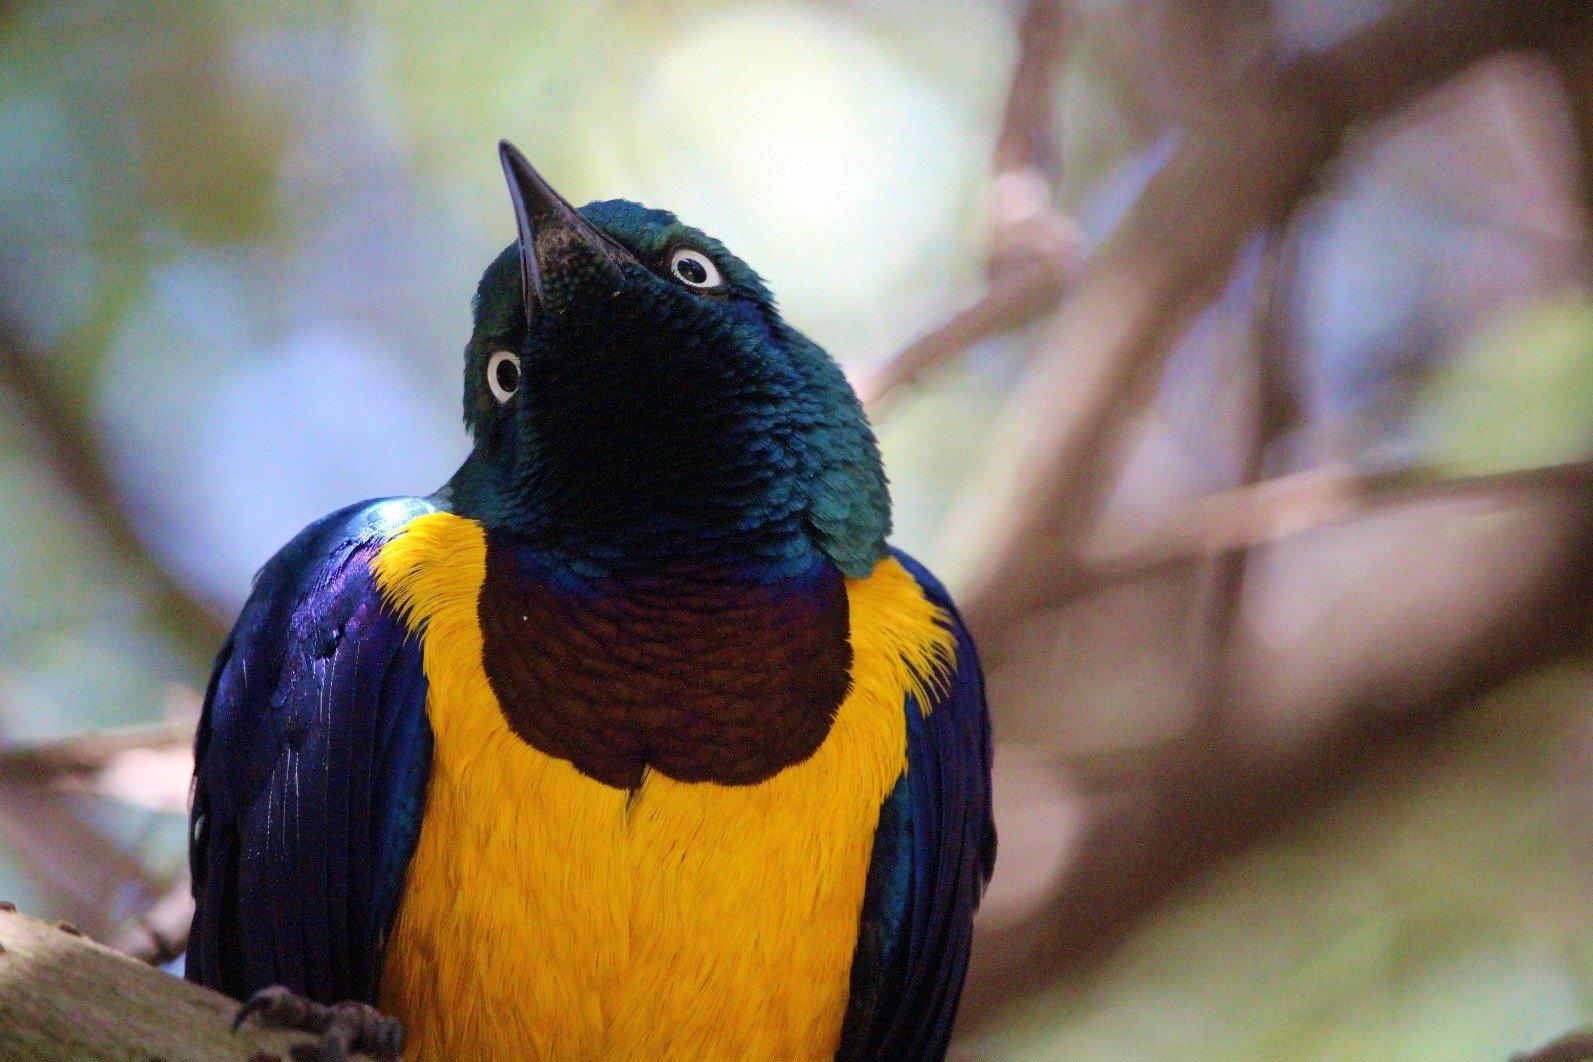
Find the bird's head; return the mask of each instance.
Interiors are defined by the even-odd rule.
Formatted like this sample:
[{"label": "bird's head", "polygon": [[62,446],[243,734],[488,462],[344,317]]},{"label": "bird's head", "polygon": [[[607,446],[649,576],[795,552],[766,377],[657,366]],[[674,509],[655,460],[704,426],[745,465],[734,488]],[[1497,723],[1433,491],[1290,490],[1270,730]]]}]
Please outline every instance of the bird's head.
[{"label": "bird's head", "polygon": [[574,209],[506,141],[499,148],[520,235],[488,268],[479,285],[465,375],[465,418],[476,448],[445,491],[455,511],[514,534],[574,570],[598,574],[665,561],[736,563],[769,572],[802,570],[822,552],[850,576],[865,575],[882,553],[890,519],[888,495],[875,440],[851,387],[828,354],[783,321],[758,275],[716,240],[663,212],[618,199]]}]

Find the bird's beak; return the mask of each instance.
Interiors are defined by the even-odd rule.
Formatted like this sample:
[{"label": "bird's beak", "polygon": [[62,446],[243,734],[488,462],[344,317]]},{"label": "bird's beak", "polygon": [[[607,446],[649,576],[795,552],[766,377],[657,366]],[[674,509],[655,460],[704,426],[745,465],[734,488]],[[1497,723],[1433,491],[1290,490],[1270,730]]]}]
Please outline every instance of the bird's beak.
[{"label": "bird's beak", "polygon": [[557,254],[562,260],[574,253],[585,259],[596,258],[583,264],[609,265],[616,274],[623,264],[636,261],[630,252],[585,219],[541,177],[517,148],[506,140],[500,140],[500,158],[515,211],[518,229],[523,300],[527,323],[548,304],[544,279],[550,254]]}]

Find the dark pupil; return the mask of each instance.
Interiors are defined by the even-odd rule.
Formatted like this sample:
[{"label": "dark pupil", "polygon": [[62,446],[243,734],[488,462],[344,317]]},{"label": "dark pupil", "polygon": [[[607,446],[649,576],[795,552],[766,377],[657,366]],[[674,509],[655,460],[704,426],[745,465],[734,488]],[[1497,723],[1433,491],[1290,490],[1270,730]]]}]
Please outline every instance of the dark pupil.
[{"label": "dark pupil", "polygon": [[501,391],[507,394],[512,393],[517,389],[519,378],[519,367],[511,360],[506,358],[499,361],[495,369],[496,381]]},{"label": "dark pupil", "polygon": [[677,262],[676,269],[678,275],[685,281],[692,284],[704,284],[708,278],[707,272],[702,263],[690,258],[682,258]]}]

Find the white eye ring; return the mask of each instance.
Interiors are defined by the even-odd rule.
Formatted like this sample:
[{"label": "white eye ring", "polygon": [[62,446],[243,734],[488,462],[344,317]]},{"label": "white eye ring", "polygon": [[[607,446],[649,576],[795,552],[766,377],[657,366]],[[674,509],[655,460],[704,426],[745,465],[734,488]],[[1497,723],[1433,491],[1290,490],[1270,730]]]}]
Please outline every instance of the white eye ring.
[{"label": "white eye ring", "polygon": [[689,287],[697,289],[710,289],[719,287],[722,283],[721,274],[711,259],[701,252],[687,248],[680,248],[673,253],[670,263],[671,271],[676,278]]},{"label": "white eye ring", "polygon": [[518,390],[520,383],[520,360],[518,356],[507,351],[500,351],[493,353],[487,365],[486,373],[489,389],[499,404],[506,404]]}]

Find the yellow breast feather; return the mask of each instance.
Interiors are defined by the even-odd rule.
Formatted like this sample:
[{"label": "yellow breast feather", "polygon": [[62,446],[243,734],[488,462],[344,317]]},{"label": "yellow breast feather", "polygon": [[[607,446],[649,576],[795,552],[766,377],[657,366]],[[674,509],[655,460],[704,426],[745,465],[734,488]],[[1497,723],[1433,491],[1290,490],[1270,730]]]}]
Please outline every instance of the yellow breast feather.
[{"label": "yellow breast feather", "polygon": [[883,559],[867,578],[847,581],[853,663],[850,688],[827,738],[811,757],[756,785],[684,783],[650,772],[634,793],[604,785],[528,745],[510,731],[484,672],[476,600],[486,572],[486,543],[481,525],[450,513],[420,515],[384,547],[372,567],[386,599],[422,637],[434,758],[424,822],[387,952],[380,1003],[405,1023],[407,1058],[705,1059],[830,1057],[838,1044],[873,837],[881,805],[906,768],[905,695],[929,705],[928,686],[942,681],[955,652],[947,619],[895,559]]}]

